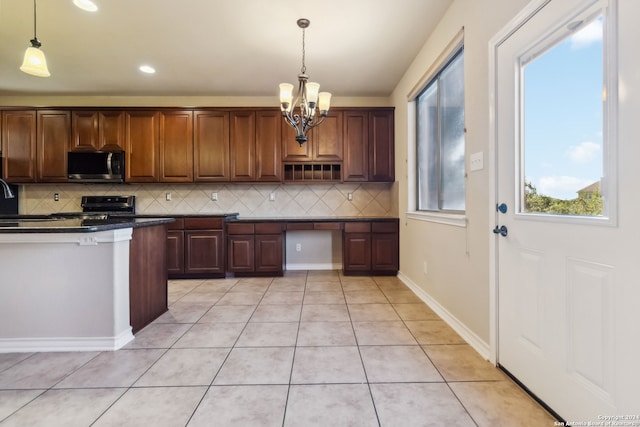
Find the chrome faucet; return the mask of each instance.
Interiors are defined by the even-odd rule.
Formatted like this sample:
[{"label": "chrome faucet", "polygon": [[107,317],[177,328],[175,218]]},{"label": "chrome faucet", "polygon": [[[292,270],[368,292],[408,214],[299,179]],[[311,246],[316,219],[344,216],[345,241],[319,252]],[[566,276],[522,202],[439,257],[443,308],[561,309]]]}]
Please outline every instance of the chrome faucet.
[{"label": "chrome faucet", "polygon": [[4,198],[7,199],[14,198],[15,196],[7,182],[0,178],[0,185],[2,186],[4,194]]}]

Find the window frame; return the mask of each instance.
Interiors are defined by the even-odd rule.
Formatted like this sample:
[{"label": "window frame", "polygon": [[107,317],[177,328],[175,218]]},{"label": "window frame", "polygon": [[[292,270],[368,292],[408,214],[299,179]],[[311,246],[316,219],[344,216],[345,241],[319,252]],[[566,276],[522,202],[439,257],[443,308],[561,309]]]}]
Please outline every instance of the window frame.
[{"label": "window frame", "polygon": [[[467,222],[466,215],[467,188],[466,183],[467,174],[466,165],[466,145],[465,149],[464,174],[465,184],[465,210],[456,211],[450,210],[418,210],[419,185],[418,178],[418,155],[417,151],[418,143],[417,126],[417,99],[435,79],[439,77],[445,68],[460,54],[464,55],[464,30],[462,29],[451,41],[407,96],[408,100],[408,177],[408,195],[407,218],[422,221],[432,222],[462,227],[466,227]],[[463,77],[466,73],[463,65]],[[466,97],[464,103],[466,112]],[[440,169],[440,160],[437,165]]]}]

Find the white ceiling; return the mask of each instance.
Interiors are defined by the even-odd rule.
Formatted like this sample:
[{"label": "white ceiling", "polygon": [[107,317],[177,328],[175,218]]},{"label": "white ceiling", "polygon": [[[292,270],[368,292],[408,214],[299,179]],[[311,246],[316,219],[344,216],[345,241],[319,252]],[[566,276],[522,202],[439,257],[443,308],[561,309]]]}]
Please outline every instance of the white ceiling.
[{"label": "white ceiling", "polygon": [[[306,55],[307,75],[336,96],[388,96],[453,0],[134,0],[94,0],[100,9],[94,13],[79,10],[70,0],[37,0],[37,36],[46,55],[51,77],[43,78],[26,75],[19,70],[23,54],[33,35],[33,0],[0,0],[0,96],[18,95],[195,96],[276,96],[278,82],[295,83],[301,66],[301,31],[295,21],[303,16],[312,22],[306,33]],[[142,74],[137,67],[144,63],[152,64],[158,72],[151,76]]]}]

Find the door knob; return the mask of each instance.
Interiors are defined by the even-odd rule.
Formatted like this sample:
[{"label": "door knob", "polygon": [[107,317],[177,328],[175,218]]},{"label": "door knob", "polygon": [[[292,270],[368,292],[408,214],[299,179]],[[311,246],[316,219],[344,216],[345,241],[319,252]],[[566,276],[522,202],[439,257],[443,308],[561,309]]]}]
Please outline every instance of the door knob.
[{"label": "door knob", "polygon": [[503,225],[499,227],[496,224],[496,227],[492,230],[494,234],[499,234],[505,237],[508,235],[508,230],[506,226],[504,225]]},{"label": "door knob", "polygon": [[505,213],[507,212],[507,205],[504,203],[500,203],[502,204],[496,205],[496,211],[497,211],[504,214]]}]

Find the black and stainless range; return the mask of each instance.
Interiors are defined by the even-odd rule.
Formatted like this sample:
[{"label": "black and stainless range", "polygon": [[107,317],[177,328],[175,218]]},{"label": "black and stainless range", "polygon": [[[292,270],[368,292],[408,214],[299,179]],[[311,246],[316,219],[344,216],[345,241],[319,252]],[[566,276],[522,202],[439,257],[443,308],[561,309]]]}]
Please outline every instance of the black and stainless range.
[{"label": "black and stainless range", "polygon": [[58,213],[54,215],[57,216],[72,218],[79,218],[85,220],[111,220],[119,218],[126,219],[135,216],[135,196],[131,195],[127,196],[110,196],[82,196],[81,201],[82,212],[78,212]]}]

